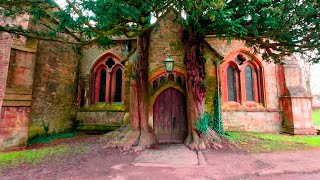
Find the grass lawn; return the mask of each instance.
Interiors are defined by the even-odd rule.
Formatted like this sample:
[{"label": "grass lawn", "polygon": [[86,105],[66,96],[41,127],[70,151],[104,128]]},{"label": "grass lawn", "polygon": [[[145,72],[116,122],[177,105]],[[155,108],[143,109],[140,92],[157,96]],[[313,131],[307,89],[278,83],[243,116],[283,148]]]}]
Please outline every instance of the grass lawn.
[{"label": "grass lawn", "polygon": [[277,134],[260,133],[246,132],[228,132],[230,141],[233,147],[240,150],[250,152],[270,152],[275,151],[294,150],[311,148],[316,147],[320,147],[320,136],[296,136]]},{"label": "grass lawn", "polygon": [[34,165],[34,166],[38,165],[43,162],[48,160],[52,162],[56,160],[59,161],[59,159],[63,158],[69,155],[83,153],[88,151],[90,149],[87,147],[83,147],[79,145],[76,148],[76,144],[71,144],[73,145],[60,145],[48,147],[37,149],[33,149],[21,151],[4,153],[0,153],[0,173],[5,168],[13,168],[18,167],[22,165]]},{"label": "grass lawn", "polygon": [[313,114],[312,114],[314,125],[320,127],[320,111],[318,110],[313,110]]}]

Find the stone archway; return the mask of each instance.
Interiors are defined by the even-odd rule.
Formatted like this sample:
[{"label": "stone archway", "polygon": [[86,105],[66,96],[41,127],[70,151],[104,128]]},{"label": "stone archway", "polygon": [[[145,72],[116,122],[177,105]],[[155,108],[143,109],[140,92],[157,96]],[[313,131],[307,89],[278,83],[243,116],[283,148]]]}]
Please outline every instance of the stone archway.
[{"label": "stone archway", "polygon": [[183,143],[187,135],[188,125],[186,110],[186,102],[185,95],[176,89],[171,87],[160,93],[156,99],[153,105],[153,127],[157,143]]}]

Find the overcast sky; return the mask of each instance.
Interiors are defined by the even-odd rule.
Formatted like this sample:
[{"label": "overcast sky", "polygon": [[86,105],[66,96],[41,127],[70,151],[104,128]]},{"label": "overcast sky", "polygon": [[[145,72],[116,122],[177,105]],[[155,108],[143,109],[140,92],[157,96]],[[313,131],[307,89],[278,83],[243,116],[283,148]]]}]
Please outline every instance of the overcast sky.
[{"label": "overcast sky", "polygon": [[312,65],[310,69],[311,69],[311,81],[310,79],[311,85],[311,90],[313,95],[320,95],[320,64],[315,64],[317,65]]}]

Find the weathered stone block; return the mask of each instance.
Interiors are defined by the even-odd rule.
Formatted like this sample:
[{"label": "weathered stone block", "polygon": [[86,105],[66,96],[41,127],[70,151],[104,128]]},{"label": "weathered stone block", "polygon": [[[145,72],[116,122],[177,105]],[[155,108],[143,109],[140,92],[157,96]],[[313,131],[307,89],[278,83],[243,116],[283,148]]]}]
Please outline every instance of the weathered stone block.
[{"label": "weathered stone block", "polygon": [[28,133],[28,124],[30,108],[26,107],[3,107],[1,111],[0,128],[0,150],[1,150],[25,146],[27,145]]}]

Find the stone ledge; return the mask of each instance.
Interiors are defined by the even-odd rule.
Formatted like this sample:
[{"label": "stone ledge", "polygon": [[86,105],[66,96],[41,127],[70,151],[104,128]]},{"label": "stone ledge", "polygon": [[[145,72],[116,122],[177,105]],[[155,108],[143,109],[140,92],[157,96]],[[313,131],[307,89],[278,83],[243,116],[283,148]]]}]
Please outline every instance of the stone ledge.
[{"label": "stone ledge", "polygon": [[283,132],[295,135],[317,135],[317,130],[314,128],[284,128]]},{"label": "stone ledge", "polygon": [[279,98],[304,98],[311,99],[314,97],[310,96],[282,96]]},{"label": "stone ledge", "polygon": [[3,103],[3,105],[1,106],[6,107],[30,107],[31,105],[31,101],[26,100],[24,101],[25,100],[19,101],[21,100],[16,100],[12,101],[4,100]]},{"label": "stone ledge", "polygon": [[81,124],[77,126],[76,129],[80,131],[106,131],[106,132],[115,130],[121,127],[121,125],[119,124],[97,124],[91,125],[85,124]]}]

